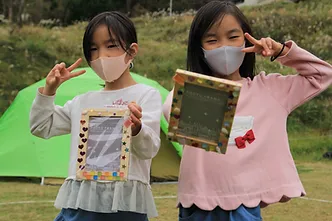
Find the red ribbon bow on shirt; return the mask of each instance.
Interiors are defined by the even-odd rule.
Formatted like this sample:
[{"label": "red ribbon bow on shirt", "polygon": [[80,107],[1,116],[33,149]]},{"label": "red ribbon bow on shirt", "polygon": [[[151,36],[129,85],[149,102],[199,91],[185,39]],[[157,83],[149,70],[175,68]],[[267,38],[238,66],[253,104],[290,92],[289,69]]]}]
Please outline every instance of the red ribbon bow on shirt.
[{"label": "red ribbon bow on shirt", "polygon": [[247,140],[250,145],[255,139],[255,137],[253,131],[254,130],[249,130],[244,136],[240,136],[236,138],[235,139],[236,146],[240,149],[242,149],[246,147],[245,141],[246,142]]}]

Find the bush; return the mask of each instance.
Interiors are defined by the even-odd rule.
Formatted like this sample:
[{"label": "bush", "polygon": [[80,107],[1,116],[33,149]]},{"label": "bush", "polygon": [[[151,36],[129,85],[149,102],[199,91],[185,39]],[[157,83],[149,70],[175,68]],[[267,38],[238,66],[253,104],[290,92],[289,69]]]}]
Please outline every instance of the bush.
[{"label": "bush", "polygon": [[247,7],[243,8],[245,14],[252,25],[256,37],[260,38],[261,37],[269,36],[278,41],[282,42],[291,39],[298,43],[302,47],[313,53],[323,59],[328,60],[328,59],[332,60],[332,18],[331,13],[332,7],[329,0],[323,0],[321,1],[304,1],[297,4],[282,2],[274,4],[258,6],[253,10]]}]

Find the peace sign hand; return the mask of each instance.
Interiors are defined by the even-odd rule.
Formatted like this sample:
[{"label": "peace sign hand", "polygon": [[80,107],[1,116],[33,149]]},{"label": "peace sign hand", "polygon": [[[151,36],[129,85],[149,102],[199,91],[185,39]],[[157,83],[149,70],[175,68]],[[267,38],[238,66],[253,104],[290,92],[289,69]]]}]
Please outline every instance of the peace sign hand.
[{"label": "peace sign hand", "polygon": [[[274,56],[274,57],[278,55],[281,50],[283,46],[282,44],[275,41],[269,37],[265,38],[262,38],[259,40],[256,39],[249,34],[247,33],[245,33],[245,38],[253,44],[253,46],[249,47],[243,49],[242,52],[249,53],[253,52],[259,54],[261,54],[263,57]],[[286,47],[285,47],[281,55],[279,56],[281,56],[285,55],[288,51],[289,49]]]},{"label": "peace sign hand", "polygon": [[81,57],[76,62],[69,67],[67,69],[65,63],[56,64],[46,77],[46,84],[44,88],[42,93],[46,95],[50,96],[54,95],[58,87],[64,82],[74,77],[76,77],[85,73],[86,72],[85,70],[81,70],[76,72],[71,73],[71,71],[72,71],[78,67],[82,61]]}]

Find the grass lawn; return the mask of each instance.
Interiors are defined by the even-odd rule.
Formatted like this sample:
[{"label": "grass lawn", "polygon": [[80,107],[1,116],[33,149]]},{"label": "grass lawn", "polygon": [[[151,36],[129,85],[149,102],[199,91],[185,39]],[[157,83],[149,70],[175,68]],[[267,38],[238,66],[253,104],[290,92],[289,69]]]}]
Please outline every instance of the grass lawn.
[{"label": "grass lawn", "polygon": [[[288,203],[272,205],[262,211],[264,220],[273,221],[309,221],[313,220],[322,221],[328,221],[332,220],[332,175],[332,162],[319,162],[311,163],[302,161],[297,163],[297,167],[304,185],[306,189],[308,198],[302,199],[294,199]],[[13,220],[18,221],[53,220],[59,211],[54,208],[52,201],[55,199],[59,186],[40,186],[38,182],[25,181],[27,179],[20,179],[0,178],[0,221],[6,221]],[[172,221],[177,220],[177,209],[175,208],[176,202],[176,198],[161,198],[161,196],[176,196],[177,184],[153,184],[152,187],[159,213],[159,217],[150,220],[153,221]],[[20,201],[41,201],[41,202],[26,204],[9,204],[5,205],[6,202],[18,202]],[[318,199],[326,200],[326,202],[315,201]]]}]

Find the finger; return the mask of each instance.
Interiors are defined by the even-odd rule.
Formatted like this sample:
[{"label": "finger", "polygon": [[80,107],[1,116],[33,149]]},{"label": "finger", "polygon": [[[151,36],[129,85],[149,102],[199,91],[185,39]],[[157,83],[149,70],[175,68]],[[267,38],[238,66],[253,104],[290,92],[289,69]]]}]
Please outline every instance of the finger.
[{"label": "finger", "polygon": [[81,71],[74,72],[70,74],[70,78],[76,77],[81,75],[87,72],[85,71],[87,70],[79,70]]},{"label": "finger", "polygon": [[59,64],[56,64],[52,69],[52,71],[59,70]]},{"label": "finger", "polygon": [[269,36],[266,40],[267,45],[270,50],[274,49],[273,48],[273,43],[271,38]]},{"label": "finger", "polygon": [[131,111],[131,109],[134,110],[136,109],[140,112],[142,112],[142,108],[138,105],[137,105],[135,101],[134,101],[130,102],[130,104],[128,106]]},{"label": "finger", "polygon": [[142,112],[142,108],[134,101],[132,102],[131,102],[136,108],[138,111]]},{"label": "finger", "polygon": [[63,62],[61,62],[58,66],[60,69],[60,71],[66,67],[65,63]]},{"label": "finger", "polygon": [[137,126],[141,125],[141,120],[137,118],[134,114],[131,114],[130,119],[131,117],[131,120],[135,126]]},{"label": "finger", "polygon": [[70,72],[75,69],[81,64],[82,60],[80,57],[76,62],[66,69]]},{"label": "finger", "polygon": [[128,106],[128,107],[131,113],[132,112],[133,112],[135,108],[134,107],[132,103],[131,102]]},{"label": "finger", "polygon": [[55,78],[55,80],[60,80],[60,79],[62,76],[62,74],[60,70],[59,64],[57,64],[57,66],[56,64],[52,70],[53,74]]},{"label": "finger", "polygon": [[252,44],[256,45],[260,45],[260,42],[249,34],[250,33],[245,33],[244,35],[246,39],[252,43]]},{"label": "finger", "polygon": [[252,47],[248,47],[241,50],[242,52],[246,53],[250,53],[255,52],[255,46],[250,46]]},{"label": "finger", "polygon": [[56,82],[58,83],[61,79],[61,75],[58,69],[57,69],[54,71],[55,81]]},{"label": "finger", "polygon": [[66,78],[67,74],[66,73],[66,64],[64,62],[60,62],[62,63],[58,64],[58,69],[60,73],[63,78]]},{"label": "finger", "polygon": [[140,119],[141,117],[142,119],[142,113],[141,112],[135,105],[131,104],[128,106],[132,114],[134,114],[136,118]]},{"label": "finger", "polygon": [[61,75],[58,69],[57,68],[54,72],[54,76],[57,78],[60,78],[61,76]]},{"label": "finger", "polygon": [[267,39],[263,38],[262,37],[261,42],[263,48],[262,55],[265,56],[270,56],[271,53],[267,45],[266,40]]},{"label": "finger", "polygon": [[65,67],[65,63],[61,62],[63,63],[57,64],[52,68],[52,71],[59,70],[61,73],[61,71],[63,68],[64,65]]}]

